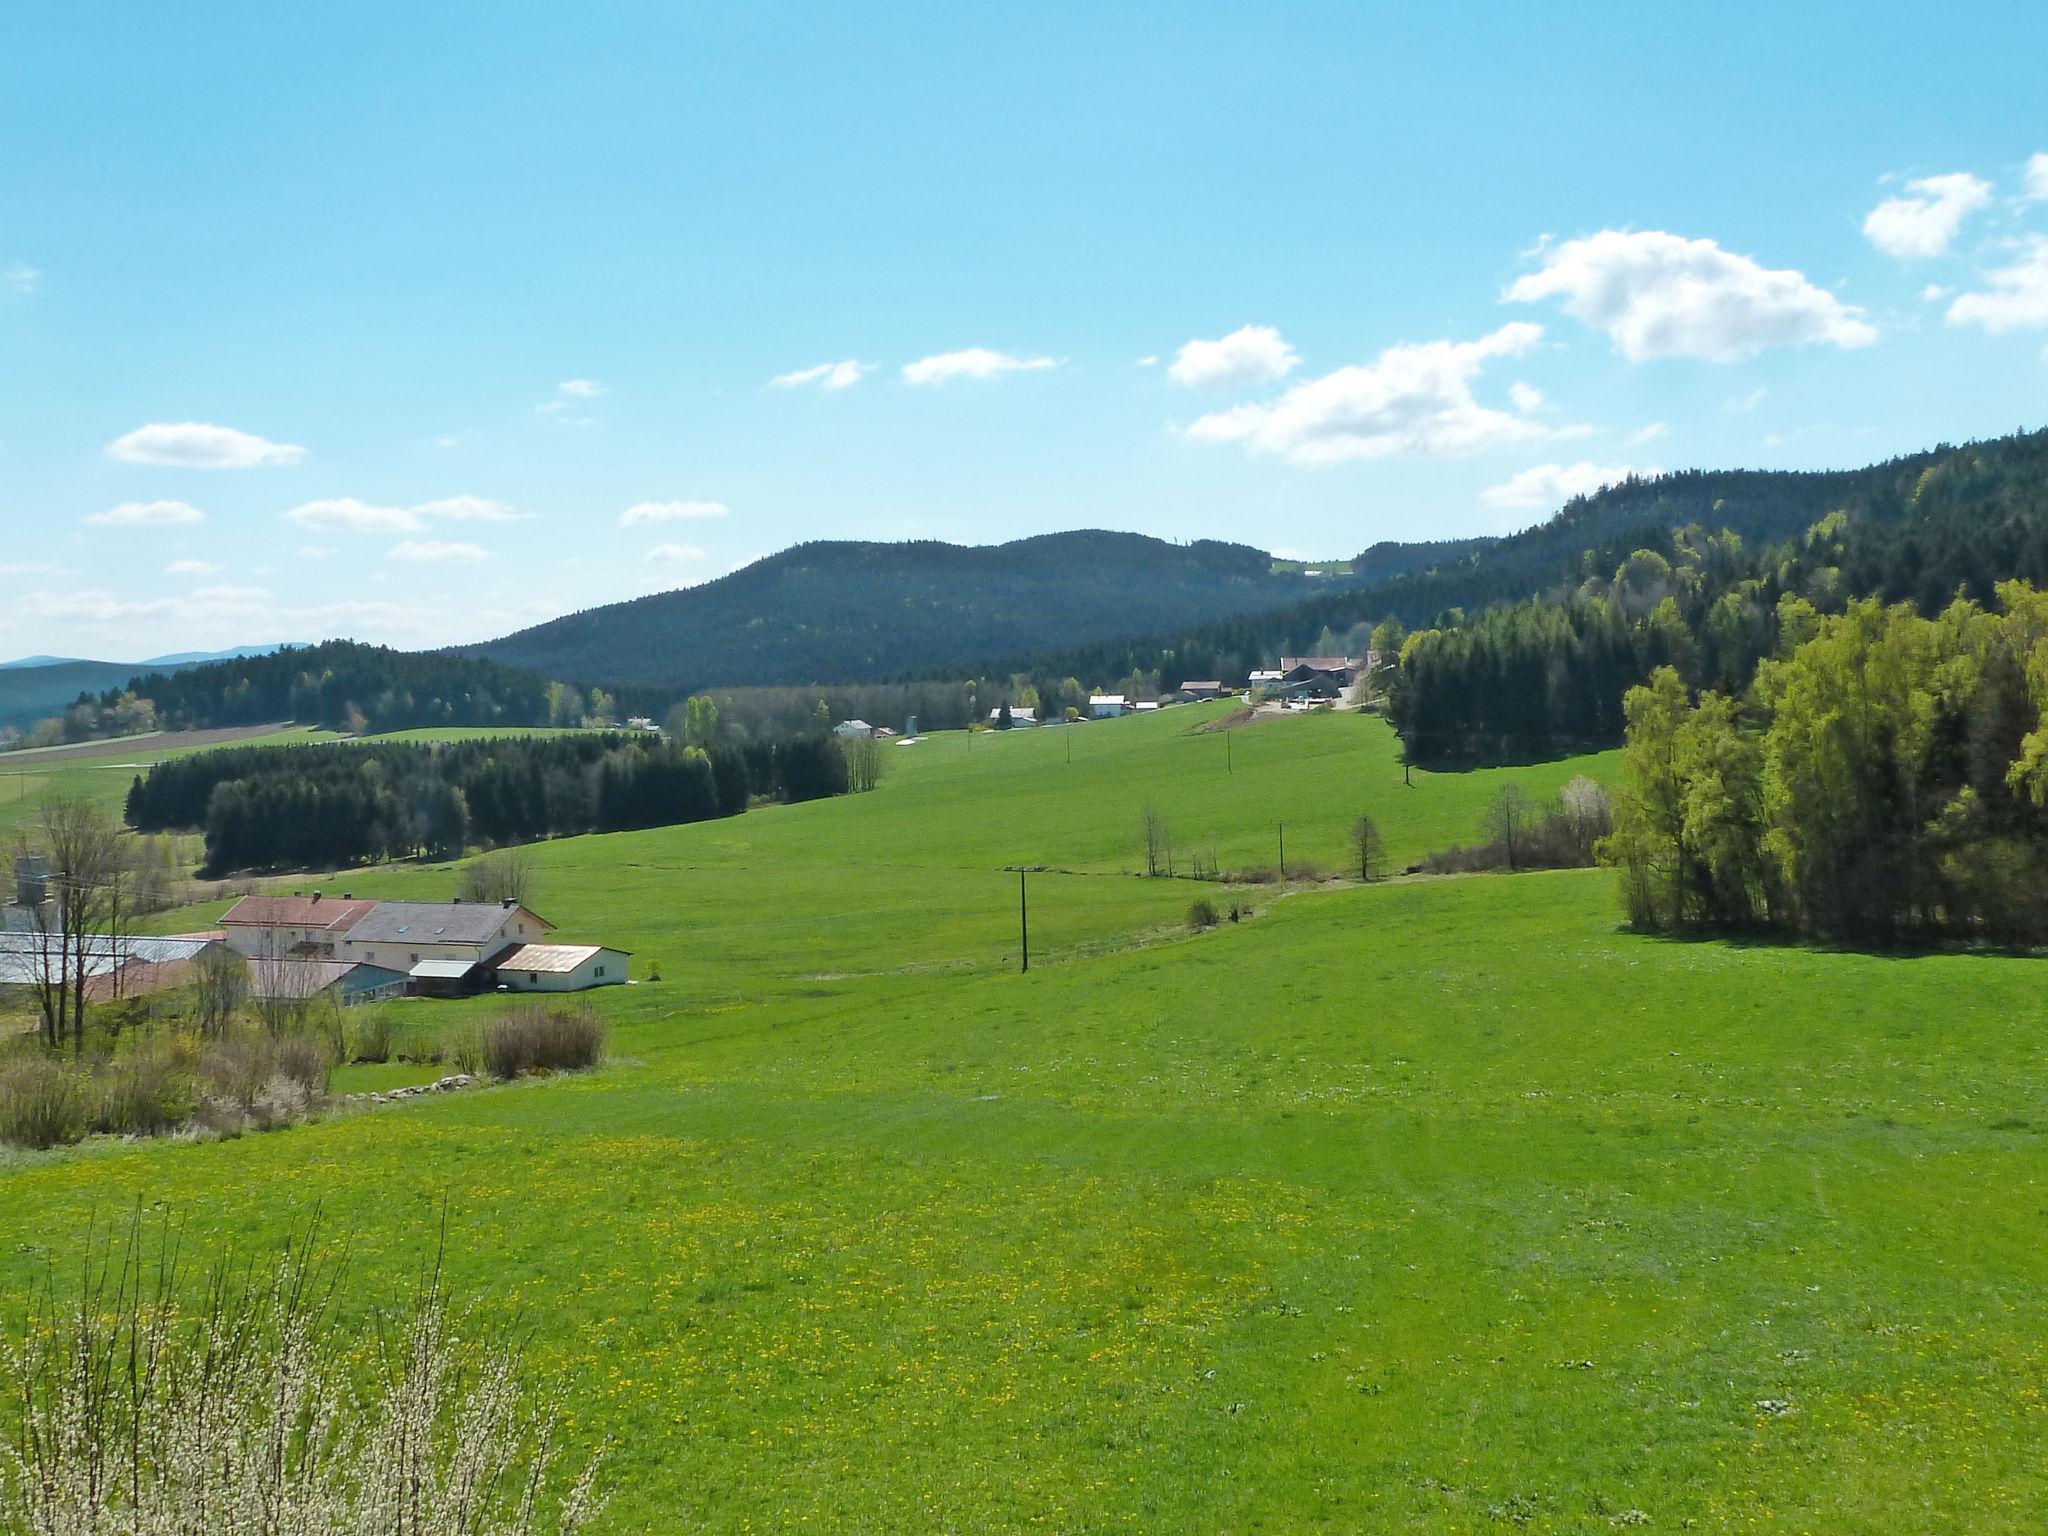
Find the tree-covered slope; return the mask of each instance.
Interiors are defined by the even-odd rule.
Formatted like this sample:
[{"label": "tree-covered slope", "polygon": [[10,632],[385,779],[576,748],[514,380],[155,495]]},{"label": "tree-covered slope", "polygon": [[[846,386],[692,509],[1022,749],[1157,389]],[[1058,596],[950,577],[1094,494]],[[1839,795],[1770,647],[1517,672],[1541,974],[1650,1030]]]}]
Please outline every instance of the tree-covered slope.
[{"label": "tree-covered slope", "polygon": [[1493,606],[1541,598],[1564,599],[1590,577],[1609,579],[1632,549],[1668,543],[1673,529],[1731,530],[1753,551],[1789,541],[1833,512],[1844,513],[1851,536],[1841,569],[1846,590],[1940,605],[1959,585],[1985,600],[1993,581],[2007,577],[2048,580],[2048,430],[1951,447],[1943,446],[1858,469],[1841,471],[1687,471],[1627,482],[1571,501],[1549,520],[1500,541],[1447,546],[1443,558],[1376,579],[1365,555],[1365,580],[1341,589],[1325,589],[1281,611],[1160,630],[1133,644],[1062,643],[1008,656],[998,670],[1108,678],[1157,669],[1168,684],[1183,676],[1238,675],[1282,652],[1314,649],[1325,630],[1337,635],[1390,616],[1413,628],[1444,624]]},{"label": "tree-covered slope", "polygon": [[816,542],[799,545],[711,583],[580,612],[463,651],[497,661],[603,685],[682,692],[707,687],[880,680],[913,675],[979,675],[1005,654],[1052,645],[1124,640],[1170,628],[1286,606],[1331,580],[1274,572],[1270,555],[1247,546],[1201,541],[1182,546],[1130,533],[1082,531],[1034,537],[994,546],[958,546],[929,541],[901,543]]}]

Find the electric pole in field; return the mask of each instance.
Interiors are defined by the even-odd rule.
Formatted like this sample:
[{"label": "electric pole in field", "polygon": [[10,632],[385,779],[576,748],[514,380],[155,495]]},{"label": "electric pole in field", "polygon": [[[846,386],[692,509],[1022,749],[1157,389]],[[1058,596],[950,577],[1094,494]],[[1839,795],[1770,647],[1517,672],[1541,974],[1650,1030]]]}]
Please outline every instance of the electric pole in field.
[{"label": "electric pole in field", "polygon": [[1279,866],[1280,878],[1284,882],[1286,878],[1284,828],[1284,822],[1279,822],[1278,826],[1279,840]]},{"label": "electric pole in field", "polygon": [[1028,973],[1029,966],[1028,913],[1027,872],[1019,868],[1021,972]]}]

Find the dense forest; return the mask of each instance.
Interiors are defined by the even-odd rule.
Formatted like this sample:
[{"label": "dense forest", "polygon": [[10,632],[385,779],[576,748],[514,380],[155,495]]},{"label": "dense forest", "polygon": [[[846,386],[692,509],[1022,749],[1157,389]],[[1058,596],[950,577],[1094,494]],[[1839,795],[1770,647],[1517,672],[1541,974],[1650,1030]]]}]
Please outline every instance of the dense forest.
[{"label": "dense forest", "polygon": [[395,742],[221,749],[159,762],[130,786],[125,818],[138,832],[203,829],[208,877],[244,869],[337,867],[415,855],[454,856],[475,845],[500,845],[543,837],[673,824],[738,814],[757,796],[798,802],[848,791],[848,763],[837,741],[822,733],[706,749],[641,733],[590,733],[551,737],[510,737],[434,745]]},{"label": "dense forest", "polygon": [[[1669,553],[1676,530],[1727,531],[1757,554],[1801,538],[1805,530],[1840,511],[1853,534],[1839,567],[1843,594],[1877,592],[1937,606],[1961,587],[1983,601],[2001,577],[2048,572],[2048,431],[1953,447],[1944,446],[1851,471],[1688,471],[1631,481],[1571,500],[1552,519],[1502,540],[1453,547],[1429,565],[1328,590],[1284,609],[1160,631],[1140,642],[1065,644],[1007,656],[991,674],[1104,679],[1157,671],[1169,686],[1188,677],[1241,677],[1279,655],[1362,649],[1373,626],[1390,617],[1408,629],[1452,629],[1494,608],[1532,602],[1567,605],[1589,580],[1608,581],[1639,547]],[[1618,729],[1618,691],[1610,711]]]},{"label": "dense forest", "polygon": [[2048,585],[2048,435],[2034,434],[1956,451],[1921,467],[1904,493],[1904,506],[1832,511],[1795,537],[1751,548],[1732,531],[1644,529],[1641,544],[1617,560],[1614,545],[1587,554],[1580,582],[1567,592],[1487,611],[1470,621],[1423,630],[1407,639],[1392,690],[1392,712],[1417,760],[1530,756],[1620,741],[1622,693],[1661,666],[1671,666],[1687,686],[1738,693],[1750,683],[1761,660],[1814,633],[1817,616],[1841,613],[1855,597],[1913,601],[1931,613],[1959,594],[1987,603],[2005,578]]},{"label": "dense forest", "polygon": [[1966,597],[1927,618],[1912,604],[1863,599],[1813,621],[1811,632],[1760,663],[1753,686],[1742,696],[1712,688],[1695,697],[1674,667],[1662,667],[1627,695],[1624,777],[1606,853],[1623,871],[1623,896],[1631,922],[1647,930],[1775,928],[1832,940],[1866,943],[1958,938],[2024,946],[2048,942],[2048,596],[2026,582],[2000,584],[1994,612]]},{"label": "dense forest", "polygon": [[348,641],[331,642],[140,676],[95,702],[110,709],[124,691],[152,702],[157,723],[172,729],[219,727],[291,720],[360,734],[423,727],[576,725],[597,714],[610,724],[610,702],[600,693],[589,696],[530,671],[467,657],[400,651]]},{"label": "dense forest", "polygon": [[[1274,572],[1272,556],[1247,546],[1204,541],[1181,545],[1129,533],[1079,531],[972,548],[930,541],[899,543],[812,542],[796,546],[708,584],[577,613],[482,645],[462,648],[464,653],[622,690],[631,707],[719,688],[979,677],[1005,655],[1044,647],[1051,635],[1070,642],[1120,641],[1185,625],[1279,608],[1346,579]],[[1382,557],[1398,565],[1397,548]]]}]

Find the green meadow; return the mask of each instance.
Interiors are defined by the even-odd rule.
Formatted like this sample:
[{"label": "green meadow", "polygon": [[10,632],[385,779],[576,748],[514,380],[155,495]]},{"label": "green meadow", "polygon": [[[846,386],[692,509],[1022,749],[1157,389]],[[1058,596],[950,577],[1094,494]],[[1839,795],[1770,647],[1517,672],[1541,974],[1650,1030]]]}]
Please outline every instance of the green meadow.
[{"label": "green meadow", "polygon": [[[1966,954],[1891,956],[1650,939],[1622,932],[1605,872],[1221,886],[1143,877],[1142,809],[1156,803],[1182,855],[1212,851],[1225,871],[1274,865],[1284,823],[1290,872],[1345,867],[1349,824],[1372,813],[1397,867],[1476,831],[1502,781],[1547,796],[1578,772],[1611,781],[1614,757],[1405,779],[1383,722],[1339,714],[1200,733],[1220,705],[1059,730],[937,736],[888,753],[877,791],[706,824],[538,844],[539,906],[565,937],[632,948],[637,985],[596,995],[615,1032],[601,1071],[343,1113],[294,1129],[211,1144],[105,1142],[0,1161],[0,1309],[12,1313],[44,1265],[73,1266],[81,1233],[142,1203],[183,1223],[188,1248],[268,1244],[318,1209],[326,1240],[349,1248],[349,1309],[400,1305],[448,1219],[448,1270],[483,1322],[516,1329],[586,1445],[608,1444],[606,1531],[1176,1531],[2037,1530],[2048,1498],[2048,1251],[2048,1078],[2037,962]],[[318,880],[356,895],[447,896],[449,866],[402,866]],[[493,1004],[387,1004],[423,1032]],[[1184,914],[1204,893],[1250,916],[1194,933]],[[1028,866],[1032,969],[1019,974],[1017,866]]]}]

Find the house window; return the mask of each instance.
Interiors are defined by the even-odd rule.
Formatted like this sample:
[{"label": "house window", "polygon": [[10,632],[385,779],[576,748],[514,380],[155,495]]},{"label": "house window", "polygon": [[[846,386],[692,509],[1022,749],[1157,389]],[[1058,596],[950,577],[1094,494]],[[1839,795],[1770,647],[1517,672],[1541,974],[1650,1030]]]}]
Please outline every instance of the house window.
[{"label": "house window", "polygon": [[364,953],[367,960],[374,961],[376,957],[374,950],[368,950]]},{"label": "house window", "polygon": [[537,974],[529,972],[528,977],[529,985],[537,985]]},{"label": "house window", "polygon": [[410,963],[418,964],[420,957],[417,952],[412,952],[409,956]]},{"label": "house window", "polygon": [[595,968],[595,976],[601,978],[606,974],[604,965],[600,965]]}]

